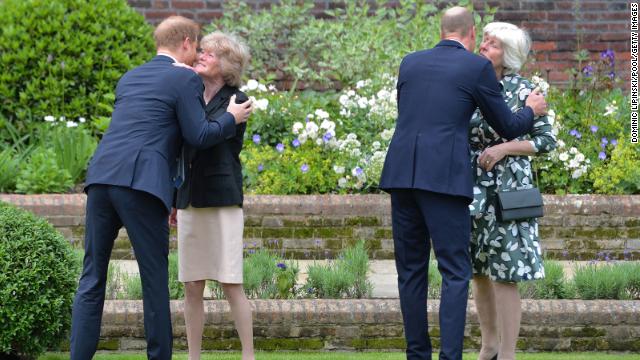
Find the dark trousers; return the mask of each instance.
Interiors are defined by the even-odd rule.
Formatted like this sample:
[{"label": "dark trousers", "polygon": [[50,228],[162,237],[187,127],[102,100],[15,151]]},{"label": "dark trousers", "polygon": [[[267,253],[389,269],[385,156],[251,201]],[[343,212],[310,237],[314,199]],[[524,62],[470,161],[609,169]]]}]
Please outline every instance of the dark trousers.
[{"label": "dark trousers", "polygon": [[71,336],[71,360],[88,360],[94,356],[99,338],[104,301],[108,266],[113,244],[120,228],[124,225],[132,244],[139,267],[142,282],[143,296],[145,337],[147,341],[147,355],[149,359],[170,360],[172,355],[172,331],[170,315],[168,283],[168,255],[169,245],[168,212],[161,200],[147,193],[123,187],[104,185],[91,185],[88,190],[86,214],[85,253],[83,263],[83,269],[73,306]]},{"label": "dark trousers", "polygon": [[472,272],[469,252],[470,230],[470,218],[467,198],[442,194],[427,191],[407,189],[391,191],[392,223],[400,300],[407,346],[407,359],[431,360],[432,350],[428,329],[426,304],[427,298],[429,257],[431,248],[430,237],[442,279],[439,320],[440,330],[440,360],[462,360],[462,354],[468,292],[468,285]]}]

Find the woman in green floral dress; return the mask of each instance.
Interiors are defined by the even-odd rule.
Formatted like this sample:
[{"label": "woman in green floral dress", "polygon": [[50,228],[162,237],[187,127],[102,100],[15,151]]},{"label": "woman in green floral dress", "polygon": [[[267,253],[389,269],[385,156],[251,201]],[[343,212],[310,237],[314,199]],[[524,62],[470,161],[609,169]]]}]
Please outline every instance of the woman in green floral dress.
[{"label": "woman in green floral dress", "polygon": [[[537,219],[501,222],[496,219],[497,190],[520,189],[534,186],[531,165],[528,157],[554,150],[556,142],[551,125],[546,116],[535,119],[533,128],[529,135],[511,141],[501,138],[487,123],[477,110],[470,123],[470,146],[474,171],[474,200],[470,207],[472,218],[471,256],[473,263],[473,292],[481,328],[482,344],[479,360],[500,359],[515,359],[515,348],[520,325],[521,308],[517,282],[544,278]],[[502,87],[505,100],[514,112],[522,108],[528,95],[533,91],[534,85],[517,74],[527,57],[531,42],[526,32],[511,24],[494,22],[487,25],[483,30],[484,36],[479,53],[491,61]]]}]

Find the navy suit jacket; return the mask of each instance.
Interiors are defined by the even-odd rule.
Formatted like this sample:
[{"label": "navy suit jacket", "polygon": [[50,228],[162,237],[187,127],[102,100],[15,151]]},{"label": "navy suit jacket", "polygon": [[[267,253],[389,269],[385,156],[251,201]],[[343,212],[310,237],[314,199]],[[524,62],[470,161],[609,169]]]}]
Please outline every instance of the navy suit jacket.
[{"label": "navy suit jacket", "polygon": [[385,190],[402,189],[417,189],[465,197],[472,201],[472,177],[469,150],[468,127],[473,113],[478,106],[489,123],[502,137],[512,139],[529,132],[533,124],[534,113],[530,107],[526,107],[514,115],[504,101],[491,61],[467,51],[458,41],[443,40],[433,48],[409,54],[401,62],[397,86],[398,114],[395,132],[390,144],[381,177],[380,188]]},{"label": "navy suit jacket", "polygon": [[121,186],[150,193],[160,199],[170,211],[175,190],[172,177],[176,172],[176,161],[183,139],[196,148],[207,148],[236,135],[236,126],[233,116],[228,112],[212,121],[207,121],[204,110],[203,90],[204,86],[200,77],[190,69],[172,66],[173,60],[167,56],[159,55],[148,62],[128,72],[120,79],[116,88],[116,99],[110,125],[98,146],[89,164],[85,189],[93,184],[103,184]]}]

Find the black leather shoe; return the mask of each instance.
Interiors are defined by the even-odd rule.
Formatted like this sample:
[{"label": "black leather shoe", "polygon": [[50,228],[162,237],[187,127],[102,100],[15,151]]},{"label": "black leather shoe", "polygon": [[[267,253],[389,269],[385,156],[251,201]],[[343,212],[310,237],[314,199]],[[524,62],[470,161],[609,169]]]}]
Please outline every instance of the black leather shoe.
[{"label": "black leather shoe", "polygon": [[491,359],[492,360],[498,360],[498,354],[494,355]]}]

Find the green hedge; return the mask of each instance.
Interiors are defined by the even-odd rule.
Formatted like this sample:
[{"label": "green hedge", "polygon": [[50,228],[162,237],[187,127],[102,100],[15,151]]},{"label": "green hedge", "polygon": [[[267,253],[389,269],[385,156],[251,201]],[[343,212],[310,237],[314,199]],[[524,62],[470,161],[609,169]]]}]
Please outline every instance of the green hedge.
[{"label": "green hedge", "polygon": [[0,69],[0,129],[6,128],[2,121],[10,121],[23,131],[34,121],[38,122],[48,115],[75,120],[81,117],[91,119],[110,115],[115,85],[123,73],[149,59],[153,52],[152,28],[145,22],[144,17],[128,6],[126,0],[5,0],[0,3]]},{"label": "green hedge", "polygon": [[70,326],[72,302],[76,287],[80,263],[74,254],[68,241],[47,222],[26,211],[16,208],[4,203],[0,203],[0,358],[9,355],[19,355],[36,356],[51,348],[55,348],[66,336]]}]

